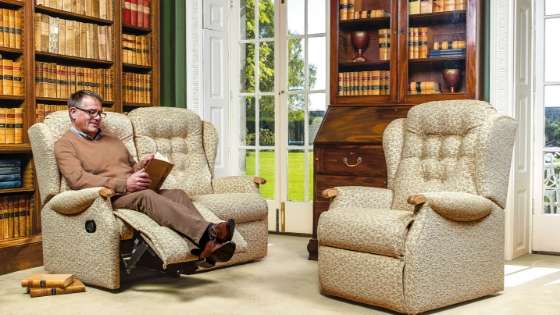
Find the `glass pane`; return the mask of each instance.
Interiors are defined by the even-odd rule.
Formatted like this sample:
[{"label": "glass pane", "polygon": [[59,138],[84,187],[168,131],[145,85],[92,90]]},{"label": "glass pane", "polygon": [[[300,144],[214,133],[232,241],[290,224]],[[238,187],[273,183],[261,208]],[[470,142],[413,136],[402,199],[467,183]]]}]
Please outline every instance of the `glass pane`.
[{"label": "glass pane", "polygon": [[325,37],[318,37],[316,38],[309,38],[308,42],[309,52],[308,56],[309,70],[309,85],[311,90],[324,90],[326,87],[326,45],[326,41]]},{"label": "glass pane", "polygon": [[545,86],[544,89],[544,103],[545,107],[560,107],[560,85],[552,85],[550,86]]},{"label": "glass pane", "polygon": [[545,147],[560,147],[560,107],[545,107]]},{"label": "glass pane", "polygon": [[274,199],[275,193],[275,151],[271,150],[264,150],[259,152],[259,176],[265,178],[267,181],[266,185],[262,185],[260,189],[261,194],[267,199]]},{"label": "glass pane", "polygon": [[255,98],[252,96],[247,96],[245,97],[241,97],[240,101],[241,111],[241,145],[255,145]]},{"label": "glass pane", "polygon": [[325,12],[326,4],[326,0],[308,0],[308,34],[325,33],[325,25],[326,10]]},{"label": "glass pane", "polygon": [[[255,170],[256,165],[255,150],[253,149],[245,150],[241,149],[241,155],[244,159],[244,167],[245,175],[251,176],[255,176],[256,175]],[[242,153],[245,152],[244,154]]]},{"label": "glass pane", "polygon": [[260,44],[259,58],[260,60],[259,64],[260,80],[259,87],[261,92],[272,92],[274,88],[274,42],[264,42]]},{"label": "glass pane", "polygon": [[304,17],[305,11],[305,0],[299,0],[295,1],[288,1],[288,10],[287,14],[288,32],[289,35],[301,35],[305,34],[305,21]]},{"label": "glass pane", "polygon": [[304,94],[297,94],[293,95],[288,95],[288,104],[289,108],[288,117],[288,145],[303,145],[304,143],[305,114],[305,109]]},{"label": "glass pane", "polygon": [[290,150],[288,153],[288,200],[293,201],[305,201],[304,191],[305,193],[305,153],[301,150]]},{"label": "glass pane", "polygon": [[556,14],[560,14],[560,1],[556,0],[546,0],[545,5],[545,14],[548,15]]},{"label": "glass pane", "polygon": [[549,82],[554,81],[560,82],[560,71],[557,70],[560,69],[560,60],[558,57],[560,54],[560,42],[557,37],[560,32],[560,18],[556,18],[554,19],[549,19],[545,20],[545,81]]},{"label": "glass pane", "polygon": [[560,214],[560,152],[556,149],[545,150],[544,155],[544,201],[543,205],[545,214]]},{"label": "glass pane", "polygon": [[305,65],[304,54],[305,50],[304,43],[303,39],[289,39],[288,42],[288,86],[289,90],[300,90],[304,88],[305,78]]},{"label": "glass pane", "polygon": [[240,83],[241,92],[255,92],[255,55],[254,44],[241,44],[240,54],[241,58]]},{"label": "glass pane", "polygon": [[274,37],[274,0],[259,0],[259,34],[261,38],[269,38]]},{"label": "glass pane", "polygon": [[309,105],[308,109],[309,129],[308,144],[312,145],[317,133],[326,111],[327,107],[326,93],[314,93],[309,95]]},{"label": "glass pane", "polygon": [[259,112],[260,118],[259,125],[260,123],[259,141],[260,146],[274,146],[275,142],[274,136],[275,138],[274,126],[275,122],[274,111],[274,96],[262,96],[259,100]]},{"label": "glass pane", "polygon": [[240,3],[241,8],[240,15],[241,39],[251,39],[255,37],[255,0],[241,0]]}]

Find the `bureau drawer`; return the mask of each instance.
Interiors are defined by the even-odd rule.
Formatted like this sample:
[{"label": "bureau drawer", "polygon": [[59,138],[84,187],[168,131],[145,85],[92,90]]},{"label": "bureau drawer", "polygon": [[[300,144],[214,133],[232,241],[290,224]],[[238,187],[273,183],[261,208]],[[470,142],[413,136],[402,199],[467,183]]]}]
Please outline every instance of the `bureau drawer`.
[{"label": "bureau drawer", "polygon": [[320,201],[328,200],[321,196],[321,192],[326,189],[338,186],[362,186],[375,187],[386,188],[385,177],[368,177],[346,176],[338,176],[320,175],[316,175],[315,182],[316,183],[315,190],[315,200]]},{"label": "bureau drawer", "polygon": [[386,176],[386,166],[382,146],[365,148],[361,147],[336,147],[322,148],[317,152],[318,166],[317,172],[321,174],[343,175],[370,176]]}]

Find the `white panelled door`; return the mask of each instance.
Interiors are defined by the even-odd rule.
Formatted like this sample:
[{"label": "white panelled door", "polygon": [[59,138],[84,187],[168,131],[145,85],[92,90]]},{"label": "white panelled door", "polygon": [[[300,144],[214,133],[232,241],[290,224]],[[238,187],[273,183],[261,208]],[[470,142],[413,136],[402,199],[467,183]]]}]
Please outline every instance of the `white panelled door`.
[{"label": "white panelled door", "polygon": [[532,229],[532,250],[535,251],[560,253],[560,192],[560,58],[560,42],[557,37],[560,32],[560,1],[556,0],[535,1],[536,33],[536,55],[535,59],[536,71],[535,142],[535,193]]},{"label": "white panelled door", "polygon": [[230,149],[227,133],[229,132],[229,89],[228,68],[227,64],[228,54],[228,1],[224,0],[203,0],[202,52],[203,100],[203,119],[210,122],[216,127],[219,138],[219,142],[215,167],[215,173],[217,177],[229,175],[227,163],[230,159],[229,155]]}]

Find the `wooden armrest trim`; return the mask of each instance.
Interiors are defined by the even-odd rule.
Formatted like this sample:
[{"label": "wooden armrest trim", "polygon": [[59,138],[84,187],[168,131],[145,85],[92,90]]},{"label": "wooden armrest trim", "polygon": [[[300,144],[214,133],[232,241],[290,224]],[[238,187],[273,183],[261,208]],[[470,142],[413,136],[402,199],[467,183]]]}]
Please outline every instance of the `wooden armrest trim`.
[{"label": "wooden armrest trim", "polygon": [[108,188],[104,187],[99,190],[99,195],[104,198],[107,199],[114,195],[115,194],[114,191]]},{"label": "wooden armrest trim", "polygon": [[336,188],[329,188],[327,189],[326,189],[321,192],[321,196],[324,198],[328,199],[332,199],[336,197],[337,196],[337,192]]},{"label": "wooden armrest trim", "polygon": [[411,195],[407,200],[408,203],[412,205],[419,205],[424,203],[428,200],[422,195]]},{"label": "wooden armrest trim", "polygon": [[266,179],[263,179],[265,178],[255,176],[254,178],[253,176],[253,180],[256,185],[262,185],[266,183]]}]

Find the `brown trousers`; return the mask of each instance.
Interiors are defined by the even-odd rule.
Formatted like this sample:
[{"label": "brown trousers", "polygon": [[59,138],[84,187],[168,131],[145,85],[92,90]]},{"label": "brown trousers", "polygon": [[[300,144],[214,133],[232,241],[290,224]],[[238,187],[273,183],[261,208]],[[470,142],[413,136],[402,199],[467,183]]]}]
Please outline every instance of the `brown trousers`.
[{"label": "brown trousers", "polygon": [[165,189],[155,192],[149,189],[114,197],[112,203],[114,209],[124,208],[141,211],[147,215],[160,225],[168,227],[183,234],[194,242],[198,244],[203,234],[206,230],[209,224],[201,215],[185,192],[179,189]]}]

